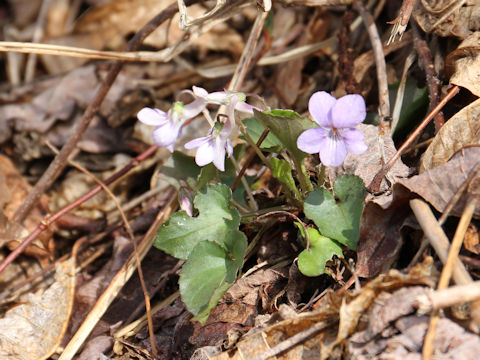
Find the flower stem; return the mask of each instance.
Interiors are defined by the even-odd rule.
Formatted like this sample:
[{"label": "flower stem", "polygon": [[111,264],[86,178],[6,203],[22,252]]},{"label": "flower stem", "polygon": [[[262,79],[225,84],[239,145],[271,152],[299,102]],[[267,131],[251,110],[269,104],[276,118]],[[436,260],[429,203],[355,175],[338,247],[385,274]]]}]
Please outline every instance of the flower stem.
[{"label": "flower stem", "polygon": [[300,185],[303,194],[305,195],[309,192],[313,190],[313,187],[307,173],[302,161],[300,161],[293,156],[292,155],[292,159],[296,169],[297,175]]},{"label": "flower stem", "polygon": [[271,170],[271,165],[269,161],[262,152],[247,132],[244,127],[243,124],[240,124],[239,128],[242,133],[245,137],[250,146],[254,149],[256,153],[259,157],[270,170]]}]

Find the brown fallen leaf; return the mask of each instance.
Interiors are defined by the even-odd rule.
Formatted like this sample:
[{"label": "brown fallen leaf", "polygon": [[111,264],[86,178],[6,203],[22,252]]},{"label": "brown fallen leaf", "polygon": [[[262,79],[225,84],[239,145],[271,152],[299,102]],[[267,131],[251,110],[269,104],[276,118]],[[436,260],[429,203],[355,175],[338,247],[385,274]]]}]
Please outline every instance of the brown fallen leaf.
[{"label": "brown fallen leaf", "polygon": [[[15,166],[9,158],[0,153],[0,186],[2,194],[2,199],[0,205],[0,247],[6,244],[10,250],[15,249],[26,236],[36,228],[43,218],[48,212],[48,199],[44,194],[37,206],[34,207],[22,225],[21,224],[10,221],[15,211],[22,203],[31,189],[31,185],[27,182],[17,170]],[[24,254],[36,257],[43,264],[47,264],[54,249],[54,244],[52,234],[56,226],[52,224],[41,234],[25,249]]]},{"label": "brown fallen leaf", "polygon": [[469,251],[475,254],[479,255],[480,253],[480,235],[477,227],[475,224],[471,223],[469,226],[465,235],[464,244],[465,248]]},{"label": "brown fallen leaf", "polygon": [[466,88],[475,95],[480,96],[480,32],[477,31],[464,40],[455,50],[448,55],[445,61],[445,65],[446,71],[455,70],[455,72],[450,79],[450,83],[456,85]]},{"label": "brown fallen leaf", "polygon": [[61,343],[65,334],[73,304],[75,279],[75,260],[71,259],[58,264],[56,268],[55,281],[43,294],[29,294],[27,302],[17,306],[8,311],[0,321],[0,360],[20,359],[25,360],[42,360],[50,357]]},{"label": "brown fallen leaf", "polygon": [[[406,188],[410,191],[420,196],[436,208],[439,212],[443,212],[476,165],[480,156],[480,146],[470,146],[459,151],[446,163],[424,172],[421,174],[408,179],[401,180],[394,186],[394,192],[402,190],[396,186],[402,186]],[[451,214],[457,216],[461,216],[467,200],[468,193],[463,193],[456,205],[452,210]],[[477,205],[474,215],[476,218],[480,217],[480,206]],[[449,121],[440,131],[440,132],[448,125]]]},{"label": "brown fallen leaf", "polygon": [[421,173],[427,170],[432,169],[447,162],[452,156],[452,155],[465,146],[479,143],[480,139],[480,121],[477,120],[480,116],[480,98],[462,109],[446,122],[437,134],[425,152],[422,158],[419,171]]},{"label": "brown fallen leaf", "polygon": [[428,33],[432,32],[443,37],[453,36],[464,39],[473,31],[479,30],[480,18],[480,3],[477,1],[458,1],[445,0],[441,1],[420,1],[414,11],[413,16],[423,31]]}]

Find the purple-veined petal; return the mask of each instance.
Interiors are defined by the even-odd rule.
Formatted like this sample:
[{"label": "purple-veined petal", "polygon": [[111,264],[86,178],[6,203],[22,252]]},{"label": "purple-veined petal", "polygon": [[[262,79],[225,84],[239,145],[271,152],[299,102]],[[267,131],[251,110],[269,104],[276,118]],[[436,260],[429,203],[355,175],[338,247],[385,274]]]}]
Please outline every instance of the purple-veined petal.
[{"label": "purple-veined petal", "polygon": [[190,103],[184,106],[181,117],[182,121],[184,121],[194,117],[200,113],[202,112],[206,105],[206,101],[202,98],[198,98],[196,99]]},{"label": "purple-veined petal", "polygon": [[204,166],[214,161],[215,157],[215,145],[213,139],[209,138],[211,140],[201,145],[198,149],[195,158],[196,163],[200,166]]},{"label": "purple-veined petal", "polygon": [[297,142],[297,146],[300,150],[305,152],[311,154],[319,153],[321,149],[320,142],[323,139],[328,136],[330,130],[328,129],[317,127],[319,128],[315,128],[309,129],[305,131],[298,137]]},{"label": "purple-veined petal", "polygon": [[330,111],[336,102],[337,100],[332,96],[324,91],[320,91],[315,93],[310,97],[308,106],[310,114],[315,122],[324,127],[332,127],[332,121],[330,117]]},{"label": "purple-veined petal", "polygon": [[225,152],[226,140],[222,139],[221,137],[217,137],[215,140],[215,148],[213,162],[217,169],[223,172],[225,169]]},{"label": "purple-veined petal", "polygon": [[154,109],[146,107],[140,110],[137,115],[138,120],[143,123],[147,125],[154,126],[158,126],[162,125],[168,121],[167,113],[164,112],[158,109]]},{"label": "purple-veined petal", "polygon": [[347,152],[354,154],[360,154],[366,151],[368,148],[364,141],[364,136],[362,132],[357,129],[351,128],[349,129],[345,129],[341,131],[341,135],[343,138],[346,148]]},{"label": "purple-veined petal", "polygon": [[366,107],[365,102],[362,96],[357,94],[353,94],[351,95],[346,95],[337,100],[331,111],[332,122],[334,127],[339,128],[347,128],[354,127],[365,120],[366,114]]},{"label": "purple-veined petal", "polygon": [[209,136],[205,137],[202,137],[194,139],[188,142],[184,145],[185,148],[190,150],[191,149],[197,148],[203,145],[209,141],[210,141],[211,137]]},{"label": "purple-veined petal", "polygon": [[155,128],[153,132],[153,139],[155,144],[159,146],[167,147],[171,151],[173,151],[173,146],[178,138],[181,134],[181,124],[169,122],[162,125]]},{"label": "purple-veined petal", "polygon": [[342,137],[336,132],[332,132],[328,136],[320,140],[320,146],[321,148],[319,153],[320,159],[323,165],[328,166],[340,166],[343,162],[346,156],[347,150],[344,142]]}]

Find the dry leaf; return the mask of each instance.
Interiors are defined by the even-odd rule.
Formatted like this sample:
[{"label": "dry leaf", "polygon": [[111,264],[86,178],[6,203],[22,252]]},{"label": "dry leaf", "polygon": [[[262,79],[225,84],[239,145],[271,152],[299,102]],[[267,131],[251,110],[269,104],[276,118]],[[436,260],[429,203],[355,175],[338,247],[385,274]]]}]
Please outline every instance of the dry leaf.
[{"label": "dry leaf", "polygon": [[[445,164],[424,172],[409,179],[401,180],[396,186],[402,185],[412,192],[416,193],[436,208],[438,211],[443,212],[449,203],[477,164],[480,157],[480,146],[471,146],[463,149],[455,154],[450,161]],[[463,193],[456,205],[453,209],[451,214],[457,216],[461,216],[467,200],[468,193]],[[474,215],[476,218],[480,217],[480,207],[478,203]],[[401,190],[394,187],[394,191]]]},{"label": "dry leaf", "polygon": [[[11,250],[15,249],[19,244],[30,232],[34,230],[48,212],[47,205],[48,201],[46,196],[42,196],[40,202],[34,207],[25,220],[23,225],[10,221],[18,207],[22,204],[27,195],[31,189],[30,185],[18,172],[11,160],[7,157],[0,154],[0,172],[4,181],[0,184],[3,197],[2,202],[8,201],[0,208],[0,247],[6,243]],[[40,262],[45,263],[49,261],[50,256],[54,249],[52,233],[56,226],[52,224],[48,229],[38,236],[25,250],[25,254],[36,257]]]},{"label": "dry leaf", "polygon": [[437,134],[423,155],[419,171],[420,173],[446,163],[452,156],[456,152],[467,145],[478,144],[480,139],[480,99],[478,99],[462,109],[446,122]]},{"label": "dry leaf", "polygon": [[480,253],[480,235],[477,227],[475,224],[471,223],[467,229],[467,231],[465,235],[464,244],[465,248],[469,251],[475,254],[479,255]]},{"label": "dry leaf", "polygon": [[0,360],[9,360],[13,359],[26,360],[39,360],[49,358],[61,343],[67,327],[73,303],[75,262],[73,258],[57,265],[54,284],[49,287],[43,294],[30,294],[27,302],[19,305],[8,311],[0,321]]},{"label": "dry leaf", "polygon": [[472,32],[480,29],[480,2],[477,0],[460,2],[462,1],[443,0],[437,1],[428,0],[430,1],[421,1],[413,12],[413,16],[423,31],[428,33],[432,32],[437,35],[445,37],[452,36],[458,37],[464,39]]},{"label": "dry leaf", "polygon": [[455,72],[451,78],[450,83],[466,88],[475,95],[480,96],[480,32],[476,32],[472,34],[459,45],[458,48],[448,55],[445,61],[445,67],[449,72],[449,69],[454,67]]}]

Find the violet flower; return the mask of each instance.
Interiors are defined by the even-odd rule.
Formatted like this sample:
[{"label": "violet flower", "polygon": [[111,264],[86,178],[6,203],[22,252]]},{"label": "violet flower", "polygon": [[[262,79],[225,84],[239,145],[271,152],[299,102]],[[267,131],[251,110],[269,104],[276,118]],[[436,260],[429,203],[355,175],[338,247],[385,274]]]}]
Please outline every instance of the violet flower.
[{"label": "violet flower", "polygon": [[181,135],[182,127],[187,120],[196,116],[205,108],[205,102],[201,99],[195,99],[194,101],[186,105],[181,102],[175,102],[169,111],[165,112],[159,109],[145,108],[141,109],[137,115],[137,118],[143,123],[147,125],[155,126],[153,133],[153,140],[156,145],[165,147],[171,152],[173,152],[175,143]]},{"label": "violet flower", "polygon": [[347,153],[360,154],[367,150],[362,132],[354,127],[364,121],[366,114],[366,108],[364,98],[360,95],[347,95],[337,99],[322,90],[313,94],[309,101],[309,111],[314,121],[320,125],[320,127],[309,129],[303,132],[297,139],[297,145],[300,150],[310,154],[319,153],[321,162],[326,166],[340,166],[343,162]]},{"label": "violet flower", "polygon": [[234,111],[238,101],[237,95],[233,95],[228,104],[227,111],[226,121],[224,122],[217,121],[213,127],[209,131],[208,136],[195,139],[185,144],[185,148],[190,149],[198,148],[195,158],[197,165],[204,166],[212,162],[216,166],[218,170],[223,171],[225,170],[225,153],[229,158],[233,152],[233,147],[229,137],[233,131],[234,119]]},{"label": "violet flower", "polygon": [[255,107],[246,103],[246,94],[239,92],[225,91],[221,91],[209,93],[204,89],[200,87],[192,86],[194,96],[198,99],[202,99],[205,103],[205,105],[208,104],[224,105],[228,106],[234,97],[236,97],[237,101],[235,106],[235,110],[248,113],[253,115],[253,110]]}]

